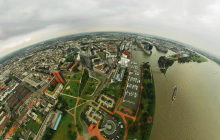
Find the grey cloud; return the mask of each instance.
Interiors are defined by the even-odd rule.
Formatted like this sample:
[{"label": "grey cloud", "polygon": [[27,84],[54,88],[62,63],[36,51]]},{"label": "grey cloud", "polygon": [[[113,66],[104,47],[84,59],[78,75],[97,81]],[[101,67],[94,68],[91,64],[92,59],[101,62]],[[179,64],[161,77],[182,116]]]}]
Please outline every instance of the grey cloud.
[{"label": "grey cloud", "polygon": [[61,32],[65,30],[74,30],[78,32],[85,30],[108,29],[112,30],[117,29],[127,29],[130,31],[160,35],[168,37],[194,45],[204,44],[198,47],[205,48],[209,43],[213,44],[213,50],[220,50],[219,44],[216,39],[220,34],[220,11],[218,10],[220,7],[219,2],[215,0],[170,0],[166,1],[162,0],[156,0],[152,1],[148,0],[82,0],[32,0],[34,1],[26,0],[2,0],[0,3],[0,43],[1,47],[7,46],[7,42],[10,42],[10,39],[22,36],[30,36],[40,31],[45,34],[52,32],[54,32],[54,28],[50,29],[51,26],[58,26],[57,32]]}]

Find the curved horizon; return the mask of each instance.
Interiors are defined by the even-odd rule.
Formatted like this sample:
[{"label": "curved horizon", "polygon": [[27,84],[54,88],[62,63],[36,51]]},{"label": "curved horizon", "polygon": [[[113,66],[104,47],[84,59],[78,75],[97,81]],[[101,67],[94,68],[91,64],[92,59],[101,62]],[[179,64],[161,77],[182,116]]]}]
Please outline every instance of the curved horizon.
[{"label": "curved horizon", "polygon": [[10,55],[22,49],[28,48],[29,47],[33,45],[34,45],[47,41],[61,38],[66,36],[79,35],[83,35],[97,33],[110,33],[112,32],[123,33],[138,34],[136,35],[149,36],[156,37],[169,40],[172,41],[174,41],[185,45],[195,50],[195,49],[200,51],[206,52],[207,53],[206,54],[215,56],[216,57],[220,58],[220,56],[216,55],[212,53],[207,52],[206,51],[202,49],[187,43],[179,41],[180,40],[175,40],[171,38],[168,38],[163,36],[150,34],[134,32],[124,31],[117,31],[111,30],[113,31],[97,31],[85,32],[73,33],[54,36],[49,37],[46,39],[39,40],[28,43],[25,43],[25,45],[21,45],[19,48],[19,46],[14,48],[13,50],[7,53],[2,55],[1,53],[0,56],[0,60],[6,58]]}]

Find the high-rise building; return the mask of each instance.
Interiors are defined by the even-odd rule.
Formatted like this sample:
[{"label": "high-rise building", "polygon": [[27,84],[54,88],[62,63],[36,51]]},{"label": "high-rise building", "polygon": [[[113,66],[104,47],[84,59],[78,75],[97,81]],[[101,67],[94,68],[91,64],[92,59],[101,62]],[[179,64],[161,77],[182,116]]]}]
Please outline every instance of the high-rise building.
[{"label": "high-rise building", "polygon": [[66,84],[66,81],[62,73],[58,71],[52,71],[52,73],[55,77],[55,80],[60,83],[65,84]]},{"label": "high-rise building", "polygon": [[83,52],[83,50],[80,54],[80,60],[82,64],[84,67],[89,67],[87,68],[92,69],[93,68],[91,60],[89,53]]}]

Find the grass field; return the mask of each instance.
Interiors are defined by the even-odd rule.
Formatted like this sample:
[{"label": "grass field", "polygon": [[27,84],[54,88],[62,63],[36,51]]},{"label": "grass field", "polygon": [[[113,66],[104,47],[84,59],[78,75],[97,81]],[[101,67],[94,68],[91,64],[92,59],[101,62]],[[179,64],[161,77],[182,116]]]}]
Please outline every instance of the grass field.
[{"label": "grass field", "polygon": [[64,100],[67,104],[68,106],[69,107],[65,109],[70,109],[74,107],[75,107],[77,99],[76,98],[68,97],[70,96],[60,95],[63,101]]},{"label": "grass field", "polygon": [[109,84],[108,88],[104,88],[103,91],[103,92],[111,97],[113,97],[115,100],[116,102],[120,95],[120,84],[118,83],[112,83],[110,84]]},{"label": "grass field", "polygon": [[37,134],[38,131],[41,125],[42,124],[39,124],[35,121],[31,119],[27,124],[26,127],[27,131],[29,128],[33,133]]},{"label": "grass field", "polygon": [[71,140],[76,139],[77,135],[76,137],[76,128],[74,124],[74,119],[71,115],[67,114],[61,119],[61,121],[52,139],[53,140]]},{"label": "grass field", "polygon": [[76,117],[77,127],[80,134],[81,135],[83,135],[83,128],[80,122],[80,113],[82,109],[85,105],[85,104],[82,105],[76,108]]},{"label": "grass field", "polygon": [[36,112],[36,113],[38,116],[36,121],[31,119],[27,124],[26,127],[26,129],[30,129],[33,133],[37,134],[38,131],[41,125],[45,118],[45,116],[39,112]]},{"label": "grass field", "polygon": [[80,80],[82,76],[82,74],[81,73],[77,73],[73,75],[72,75],[70,79],[71,80]]},{"label": "grass field", "polygon": [[65,94],[67,94],[73,96],[78,97],[78,90],[80,83],[77,81],[69,81],[68,84],[67,83],[62,92]]},{"label": "grass field", "polygon": [[86,97],[86,99],[92,98],[89,96],[95,91],[98,84],[98,81],[93,78],[90,77],[86,85],[81,97]]}]

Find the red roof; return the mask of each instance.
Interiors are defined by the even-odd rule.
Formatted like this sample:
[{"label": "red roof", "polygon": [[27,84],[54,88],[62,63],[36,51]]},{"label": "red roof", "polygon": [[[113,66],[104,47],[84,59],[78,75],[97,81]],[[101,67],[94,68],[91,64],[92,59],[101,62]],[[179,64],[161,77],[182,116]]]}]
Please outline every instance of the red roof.
[{"label": "red roof", "polygon": [[5,88],[6,86],[6,84],[4,84],[0,89],[1,90]]},{"label": "red roof", "polygon": [[12,134],[14,130],[14,127],[11,127],[10,131],[6,134],[5,138],[6,138]]},{"label": "red roof", "polygon": [[72,70],[78,63],[78,61],[76,61],[72,67],[69,69]]},{"label": "red roof", "polygon": [[128,55],[126,56],[130,57],[130,53],[126,50],[124,50],[123,54]]},{"label": "red roof", "polygon": [[90,132],[94,127],[96,125],[92,124],[91,124],[88,129],[89,129]]}]

